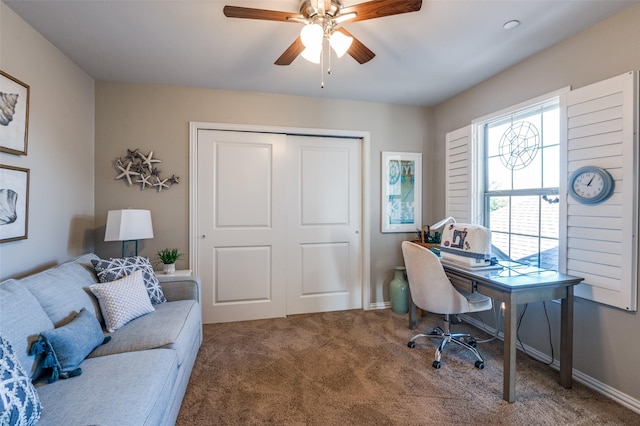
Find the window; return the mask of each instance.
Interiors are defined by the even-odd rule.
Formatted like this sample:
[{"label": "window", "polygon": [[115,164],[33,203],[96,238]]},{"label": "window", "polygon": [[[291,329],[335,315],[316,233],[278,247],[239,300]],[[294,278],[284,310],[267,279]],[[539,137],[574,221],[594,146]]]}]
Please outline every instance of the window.
[{"label": "window", "polygon": [[560,138],[560,110],[558,97],[539,103],[519,108],[477,124],[477,130],[480,160],[477,164],[483,164],[484,178],[479,180],[479,193],[483,195],[480,204],[484,225],[491,229],[494,255],[499,259],[506,259],[558,271],[559,233]]},{"label": "window", "polygon": [[[471,124],[447,133],[445,140],[446,214],[464,223],[480,223],[490,228],[496,255],[537,265],[584,278],[583,282],[574,289],[576,296],[629,311],[637,311],[638,255],[640,249],[638,245],[638,93],[640,74],[634,71],[573,90],[567,87],[514,107],[474,120]],[[612,197],[597,205],[585,205],[567,196],[567,182],[574,171],[588,165],[605,168],[615,179],[615,191]],[[540,141],[534,144],[536,131]]]}]

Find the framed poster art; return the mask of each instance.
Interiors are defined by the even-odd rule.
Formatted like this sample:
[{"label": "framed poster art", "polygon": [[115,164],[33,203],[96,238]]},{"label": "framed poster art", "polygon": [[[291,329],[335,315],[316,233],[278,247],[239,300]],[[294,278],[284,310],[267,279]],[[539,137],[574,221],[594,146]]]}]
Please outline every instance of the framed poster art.
[{"label": "framed poster art", "polygon": [[22,168],[0,164],[0,243],[2,243],[24,239],[27,239],[28,224],[29,188],[29,169]]},{"label": "framed poster art", "polygon": [[18,155],[27,155],[27,150],[29,109],[29,86],[6,73],[0,70],[0,151]]},{"label": "framed poster art", "polygon": [[382,188],[381,199],[382,203],[381,210],[381,232],[385,233],[400,232],[414,232],[422,227],[422,153],[382,152],[381,184]]}]

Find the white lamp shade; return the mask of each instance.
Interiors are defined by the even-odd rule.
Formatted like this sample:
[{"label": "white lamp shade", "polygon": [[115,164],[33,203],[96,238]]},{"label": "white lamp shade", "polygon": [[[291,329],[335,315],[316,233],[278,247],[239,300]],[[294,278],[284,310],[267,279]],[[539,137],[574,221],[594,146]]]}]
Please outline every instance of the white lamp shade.
[{"label": "white lamp shade", "polygon": [[302,29],[300,34],[300,38],[303,45],[307,48],[316,49],[321,50],[322,46],[322,41],[324,36],[324,32],[322,28],[319,24],[306,24]]},{"label": "white lamp shade", "polygon": [[151,215],[149,210],[127,209],[124,210],[112,210],[108,211],[107,223],[105,233],[105,241],[125,241],[154,238]]},{"label": "white lamp shade", "polygon": [[329,40],[330,45],[333,49],[338,57],[341,58],[348,50],[353,42],[353,38],[346,35],[336,30],[331,36]]},{"label": "white lamp shade", "polygon": [[308,61],[317,64],[321,63],[320,62],[322,50],[321,48],[319,49],[311,48],[307,47],[301,52],[301,56]]}]

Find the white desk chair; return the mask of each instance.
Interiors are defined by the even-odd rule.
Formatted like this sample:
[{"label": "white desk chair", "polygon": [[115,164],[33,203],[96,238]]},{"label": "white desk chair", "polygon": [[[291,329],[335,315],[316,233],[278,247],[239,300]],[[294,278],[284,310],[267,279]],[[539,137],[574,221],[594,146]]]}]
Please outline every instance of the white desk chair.
[{"label": "white desk chair", "polygon": [[468,334],[450,332],[449,315],[482,311],[492,309],[492,302],[490,298],[477,293],[469,293],[457,290],[451,283],[445,272],[439,259],[435,254],[426,248],[405,240],[402,244],[403,255],[407,272],[411,296],[415,305],[421,309],[434,313],[445,315],[443,328],[439,327],[434,328],[430,333],[422,333],[415,336],[409,341],[408,345],[411,349],[415,347],[415,340],[421,337],[438,338],[442,340],[436,351],[432,366],[437,369],[441,367],[441,354],[447,344],[453,342],[471,351],[477,359],[474,366],[479,369],[484,369],[484,361],[475,347],[475,340]]}]

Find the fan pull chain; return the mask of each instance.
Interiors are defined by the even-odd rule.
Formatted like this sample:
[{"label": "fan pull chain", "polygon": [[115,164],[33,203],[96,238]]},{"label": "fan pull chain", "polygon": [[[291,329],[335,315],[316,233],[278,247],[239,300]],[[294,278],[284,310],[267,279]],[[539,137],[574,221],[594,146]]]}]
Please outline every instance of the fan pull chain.
[{"label": "fan pull chain", "polygon": [[[320,60],[321,60],[320,66],[321,76],[321,89],[324,89],[324,75],[323,71],[324,67],[324,55],[325,51],[324,46],[323,46],[320,56],[321,56]],[[323,40],[323,44],[324,44],[324,38]]]},{"label": "fan pull chain", "polygon": [[331,75],[331,56],[331,51],[330,46],[327,46],[328,57],[328,61],[327,74],[330,75]]}]

